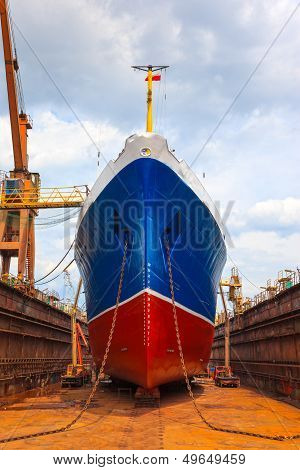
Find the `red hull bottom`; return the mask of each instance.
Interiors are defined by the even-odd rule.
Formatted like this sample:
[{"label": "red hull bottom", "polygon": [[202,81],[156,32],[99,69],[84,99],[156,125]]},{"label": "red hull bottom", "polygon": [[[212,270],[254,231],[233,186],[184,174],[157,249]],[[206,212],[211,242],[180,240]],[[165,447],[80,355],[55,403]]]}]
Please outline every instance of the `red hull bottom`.
[{"label": "red hull bottom", "polygon": [[[119,306],[117,321],[107,362],[105,372],[113,377],[128,381],[149,389],[166,383],[183,379],[183,372],[179,356],[172,307],[171,303],[147,292],[143,292],[138,296]],[[189,376],[199,373],[206,369],[210,356],[214,332],[214,326],[200,317],[187,312],[176,306],[181,340],[186,366]],[[94,319],[89,325],[89,335],[92,351],[96,364],[100,366],[103,358],[111,326],[114,308]]]}]

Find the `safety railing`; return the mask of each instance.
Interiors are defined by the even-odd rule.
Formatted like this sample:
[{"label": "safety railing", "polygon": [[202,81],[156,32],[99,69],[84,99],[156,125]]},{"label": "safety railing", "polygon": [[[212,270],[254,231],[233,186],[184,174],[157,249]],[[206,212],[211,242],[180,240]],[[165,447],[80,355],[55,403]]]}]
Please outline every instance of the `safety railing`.
[{"label": "safety railing", "polygon": [[[0,278],[1,281],[11,287],[15,288],[21,292],[48,305],[64,312],[70,315],[73,313],[73,305],[70,303],[66,303],[60,300],[55,292],[49,291],[44,292],[34,287],[28,282],[25,280],[21,280],[15,276],[8,274],[3,274]],[[76,316],[80,321],[86,322],[86,312],[78,307],[76,309]]]},{"label": "safety railing", "polygon": [[261,292],[255,296],[251,304],[248,308],[255,306],[265,301],[269,300],[273,298],[280,293],[287,290],[292,287],[300,283],[300,271],[285,270],[278,273],[278,277],[272,286],[271,280],[268,280],[266,288]]},{"label": "safety railing", "polygon": [[4,180],[1,188],[0,209],[18,209],[30,208],[34,209],[51,208],[78,207],[83,204],[88,194],[89,190],[88,186],[80,186],[56,188],[31,188],[27,189],[21,188],[10,188],[5,186],[5,180]]},{"label": "safety railing", "polygon": [[[243,298],[243,312],[266,301],[270,300],[280,293],[281,293],[300,283],[300,270],[295,271],[286,269],[288,270],[283,270],[278,273],[278,277],[274,283],[269,279],[265,288],[251,299],[250,297]],[[216,326],[225,323],[225,312],[220,311],[216,314],[215,323]],[[222,281],[222,285],[231,285],[228,283]]]}]

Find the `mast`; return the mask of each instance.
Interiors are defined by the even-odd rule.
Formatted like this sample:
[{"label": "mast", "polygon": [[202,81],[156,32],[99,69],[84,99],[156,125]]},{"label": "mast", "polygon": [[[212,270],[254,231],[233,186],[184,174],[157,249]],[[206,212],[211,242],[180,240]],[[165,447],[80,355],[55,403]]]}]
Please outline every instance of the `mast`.
[{"label": "mast", "polygon": [[152,132],[153,128],[153,121],[152,102],[152,80],[153,72],[151,67],[148,68],[147,84],[148,82],[147,101],[147,112],[146,131],[148,132]]},{"label": "mast", "polygon": [[153,111],[152,107],[153,99],[153,72],[156,72],[167,68],[170,66],[155,66],[149,65],[147,66],[132,66],[133,69],[138,70],[146,71],[147,72],[147,76],[145,80],[147,81],[147,106],[146,127],[146,132],[153,132]]}]

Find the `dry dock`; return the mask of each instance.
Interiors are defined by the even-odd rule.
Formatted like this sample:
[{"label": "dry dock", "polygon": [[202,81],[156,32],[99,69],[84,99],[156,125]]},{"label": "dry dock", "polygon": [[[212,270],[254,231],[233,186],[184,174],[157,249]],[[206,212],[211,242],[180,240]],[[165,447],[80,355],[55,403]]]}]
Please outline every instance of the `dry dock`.
[{"label": "dry dock", "polygon": [[[185,391],[163,391],[160,408],[135,408],[133,399],[126,393],[118,395],[117,391],[99,389],[90,407],[73,429],[67,432],[38,438],[33,438],[2,445],[2,449],[167,449],[300,449],[300,440],[278,442],[259,438],[212,431],[199,421],[192,404]],[[299,409],[289,404],[260,394],[251,388],[229,389],[220,389],[211,384],[196,386],[194,390],[199,405],[205,417],[215,425],[224,427],[268,434],[292,434],[299,433],[300,425],[300,416]],[[0,438],[49,430],[62,426],[72,420],[90,393],[90,388],[66,390],[53,385],[41,392],[34,391],[18,397],[7,397],[7,403],[0,406],[1,422]]]},{"label": "dry dock", "polygon": [[[71,318],[69,313],[63,310],[66,306],[34,288],[34,293],[27,293],[0,281],[0,402],[4,396],[16,393],[50,383],[57,382],[71,360]],[[79,320],[86,337],[88,336],[86,322]],[[90,360],[86,351],[84,350],[85,357]]]},{"label": "dry dock", "polygon": [[[263,390],[287,396],[300,400],[300,280],[299,273],[295,279],[295,284],[290,287],[275,292],[271,291],[270,299],[266,291],[257,296],[257,304],[248,309],[241,315],[230,319],[230,346],[231,364],[236,374],[240,377],[243,384],[258,387]],[[224,364],[224,323],[216,327],[211,359],[211,364]]]}]

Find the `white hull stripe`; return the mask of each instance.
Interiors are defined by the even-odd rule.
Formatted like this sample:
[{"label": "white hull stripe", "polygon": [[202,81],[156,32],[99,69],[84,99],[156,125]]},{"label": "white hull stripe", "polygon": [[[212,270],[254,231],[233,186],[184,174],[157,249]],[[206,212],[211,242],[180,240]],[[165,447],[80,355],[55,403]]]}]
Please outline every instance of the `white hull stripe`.
[{"label": "white hull stripe", "polygon": [[[145,293],[149,293],[147,294],[152,295],[171,304],[172,304],[172,299],[169,298],[149,288],[147,288],[142,290],[136,294],[125,300],[119,303],[119,306],[125,305],[127,303]],[[186,312],[198,317],[205,321],[214,326],[214,323],[210,320],[204,316],[176,302],[175,301],[175,305]],[[96,319],[115,308],[115,305],[101,312],[88,321],[89,324]]]}]

